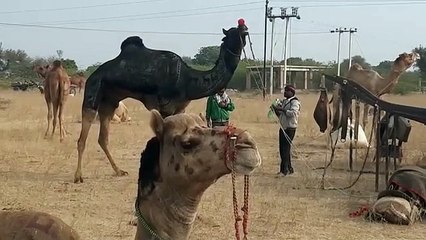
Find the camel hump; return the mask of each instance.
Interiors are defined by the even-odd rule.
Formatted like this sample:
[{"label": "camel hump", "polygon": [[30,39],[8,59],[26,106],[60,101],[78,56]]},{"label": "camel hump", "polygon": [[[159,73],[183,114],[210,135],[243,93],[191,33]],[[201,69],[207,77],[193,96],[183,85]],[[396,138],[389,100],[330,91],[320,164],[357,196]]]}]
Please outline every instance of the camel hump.
[{"label": "camel hump", "polygon": [[63,66],[62,65],[61,61],[59,60],[55,60],[53,63],[53,67],[56,68]]},{"label": "camel hump", "polygon": [[123,50],[129,46],[133,46],[140,47],[140,48],[144,47],[143,41],[140,37],[136,36],[131,36],[124,40],[121,45],[121,50]]},{"label": "camel hump", "polygon": [[363,70],[363,68],[360,64],[356,63],[354,63],[350,68],[350,70]]}]

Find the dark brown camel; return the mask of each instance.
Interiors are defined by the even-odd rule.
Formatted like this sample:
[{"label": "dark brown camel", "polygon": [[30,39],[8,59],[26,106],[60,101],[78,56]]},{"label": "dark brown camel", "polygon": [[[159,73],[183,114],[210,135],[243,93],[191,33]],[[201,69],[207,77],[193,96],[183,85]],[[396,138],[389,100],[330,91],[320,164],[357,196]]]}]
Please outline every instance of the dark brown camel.
[{"label": "dark brown camel", "polygon": [[109,127],[112,116],[120,101],[129,97],[141,101],[148,110],[157,109],[163,117],[183,112],[191,100],[203,98],[215,93],[220,89],[226,87],[239,63],[242,50],[246,44],[247,28],[242,19],[237,26],[227,30],[222,29],[225,36],[222,40],[219,57],[215,65],[211,70],[201,71],[190,68],[177,54],[169,51],[148,49],[143,43],[142,39],[136,36],[129,37],[122,42],[120,54],[115,58],[102,64],[87,80],[84,92],[84,97],[82,107],[82,126],[78,142],[78,164],[74,178],[74,183],[83,182],[81,168],[82,158],[85,148],[86,142],[91,125],[98,113],[100,121],[100,126],[98,142],[105,153],[113,169],[118,176],[127,175],[126,171],[121,170],[116,164],[108,148]]}]

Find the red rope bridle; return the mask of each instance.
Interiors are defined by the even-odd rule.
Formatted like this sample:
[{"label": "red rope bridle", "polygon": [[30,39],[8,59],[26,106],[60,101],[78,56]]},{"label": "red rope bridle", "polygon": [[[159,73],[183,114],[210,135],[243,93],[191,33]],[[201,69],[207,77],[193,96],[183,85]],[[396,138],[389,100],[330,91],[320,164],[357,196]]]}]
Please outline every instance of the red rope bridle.
[{"label": "red rope bridle", "polygon": [[231,171],[233,194],[233,203],[235,223],[235,236],[237,240],[240,240],[239,221],[243,221],[242,223],[244,236],[242,240],[247,240],[248,230],[248,215],[249,207],[248,203],[249,193],[249,176],[244,174],[244,204],[241,209],[243,212],[243,218],[239,215],[238,210],[238,202],[236,194],[236,186],[235,188],[236,174],[234,168],[234,163],[236,158],[236,154],[235,145],[238,137],[235,133],[236,129],[233,125],[228,125],[224,130],[227,136],[225,146],[225,165],[228,166],[229,161],[231,164]]}]

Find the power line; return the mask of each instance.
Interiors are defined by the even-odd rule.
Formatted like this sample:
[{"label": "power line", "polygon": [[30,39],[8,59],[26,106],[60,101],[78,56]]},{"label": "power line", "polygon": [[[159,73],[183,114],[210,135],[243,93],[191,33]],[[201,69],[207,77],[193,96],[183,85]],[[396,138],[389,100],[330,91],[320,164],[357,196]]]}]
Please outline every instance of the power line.
[{"label": "power line", "polygon": [[226,11],[222,10],[213,11],[201,13],[192,13],[180,14],[165,16],[140,17],[135,18],[123,19],[109,19],[93,21],[68,22],[49,22],[51,23],[43,22],[36,22],[36,24],[49,25],[55,25],[59,24],[63,25],[74,24],[95,23],[108,22],[115,21],[113,22],[121,21],[138,20],[159,19],[164,19],[178,17],[185,17],[196,16],[214,14],[220,13],[239,12],[243,11],[247,12],[250,11],[259,10],[259,8],[248,8],[244,9],[238,9]]},{"label": "power line", "polygon": [[[164,11],[160,12],[144,13],[125,15],[95,18],[79,19],[75,19],[67,20],[52,22],[53,21],[47,22],[38,22],[35,24],[62,24],[81,23],[102,22],[111,21],[115,21],[120,19],[131,18],[125,20],[145,19],[160,18],[165,18],[162,15],[169,14],[178,13],[190,12],[202,10],[208,10],[224,8],[230,7],[243,6],[256,4],[263,3],[260,1],[251,1],[253,2],[240,3],[206,7],[198,8],[194,8],[179,10]],[[191,15],[189,14],[181,15],[177,15],[177,17]],[[146,17],[148,16],[154,16],[156,17]],[[161,15],[162,16],[157,16],[157,15]],[[242,10],[238,9],[240,11]]]},{"label": "power line", "polygon": [[119,3],[103,4],[91,5],[83,6],[67,7],[59,8],[39,9],[30,9],[24,10],[10,11],[6,11],[0,12],[0,14],[10,14],[21,13],[38,12],[57,11],[71,10],[80,9],[96,8],[101,7],[106,7],[124,5],[136,4],[152,2],[156,2],[165,1],[163,0],[146,0],[142,1],[138,1]]},{"label": "power line", "polygon": [[329,4],[309,5],[301,5],[298,7],[303,8],[312,8],[331,7],[355,7],[374,6],[386,6],[411,5],[422,5],[426,4],[426,1],[414,1],[410,0],[412,1],[396,2],[378,2],[374,3],[370,2],[356,3],[333,4]]},{"label": "power line", "polygon": [[[223,35],[223,33],[203,32],[171,32],[163,31],[165,32],[158,31],[154,31],[132,30],[126,30],[110,29],[88,28],[67,27],[63,26],[50,26],[42,25],[28,24],[14,23],[0,22],[0,25],[7,26],[19,27],[38,28],[52,29],[63,30],[89,31],[105,32],[118,33],[127,33],[148,34],[171,35],[212,35],[216,36],[219,35]],[[307,34],[307,35],[312,34],[327,34],[330,32],[320,31],[314,31],[310,32],[309,31],[305,32],[296,32],[292,34],[302,35]],[[249,35],[262,35],[265,33],[258,33],[254,32]],[[276,33],[279,34],[285,34],[283,33]]]}]

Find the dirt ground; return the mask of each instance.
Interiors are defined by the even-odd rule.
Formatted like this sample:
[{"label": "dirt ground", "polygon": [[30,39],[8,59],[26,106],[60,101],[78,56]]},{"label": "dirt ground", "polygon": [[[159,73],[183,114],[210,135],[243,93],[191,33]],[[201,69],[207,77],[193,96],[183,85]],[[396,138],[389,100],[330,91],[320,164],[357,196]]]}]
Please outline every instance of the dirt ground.
[{"label": "dirt ground", "polygon": [[[132,122],[111,125],[110,149],[119,167],[129,172],[129,176],[115,177],[105,156],[97,143],[98,124],[93,125],[89,136],[83,164],[84,184],[73,184],[73,177],[77,162],[76,142],[79,135],[82,95],[69,98],[65,111],[65,121],[67,129],[71,134],[60,144],[58,131],[53,140],[44,139],[47,109],[42,95],[37,92],[0,91],[0,173],[0,209],[30,209],[47,212],[59,217],[76,229],[83,239],[109,240],[118,239],[134,239],[136,228],[127,223],[132,219],[137,182],[140,154],[147,140],[153,135],[148,125],[150,114],[141,103],[131,99],[125,99]],[[263,101],[261,96],[242,95],[233,97],[237,107],[232,114],[232,123],[248,130],[257,141],[263,160],[262,165],[251,178],[249,234],[250,239],[406,239],[426,239],[425,223],[417,223],[412,226],[399,226],[367,222],[361,218],[350,218],[349,213],[358,209],[365,204],[371,204],[378,194],[374,192],[374,174],[364,174],[356,185],[348,191],[319,190],[322,171],[312,168],[323,166],[326,158],[331,153],[325,147],[325,135],[321,134],[312,117],[318,94],[299,94],[302,104],[300,124],[296,134],[293,163],[296,174],[286,177],[275,177],[278,170],[278,125],[267,118],[267,110],[271,100]],[[230,176],[225,176],[207,190],[199,207],[199,213],[190,239],[234,239],[231,180]],[[421,159],[426,148],[426,127],[412,121],[413,126],[409,141],[404,146],[404,164],[415,162]],[[347,168],[348,150],[339,149],[333,168],[327,174],[325,187],[345,187],[356,177],[357,173],[348,173],[337,168]],[[391,96],[385,98],[393,102],[426,107],[425,95]],[[205,103],[205,99],[190,103],[188,112],[204,112]],[[359,151],[355,166],[361,165],[363,152]],[[238,193],[242,196],[242,178],[240,176]],[[380,187],[384,188],[384,180],[381,176]]]}]

